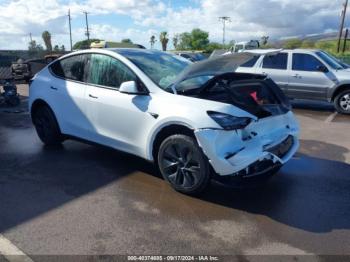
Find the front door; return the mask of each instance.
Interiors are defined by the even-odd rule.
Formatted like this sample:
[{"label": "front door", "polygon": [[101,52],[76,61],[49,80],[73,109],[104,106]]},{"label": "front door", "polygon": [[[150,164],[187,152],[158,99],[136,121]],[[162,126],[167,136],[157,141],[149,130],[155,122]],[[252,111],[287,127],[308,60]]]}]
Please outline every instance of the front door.
[{"label": "front door", "polygon": [[332,80],[334,77],[330,71],[326,72],[320,71],[320,68],[327,68],[321,61],[314,56],[310,54],[297,53],[293,53],[292,63],[292,67],[289,84],[288,95],[293,98],[305,99],[309,99],[326,100],[327,96],[327,91],[335,84]]},{"label": "front door", "polygon": [[151,95],[139,95],[127,94],[119,92],[119,88],[122,83],[128,81],[136,81],[141,89],[145,89],[136,76],[130,69],[117,59],[107,55],[101,54],[92,54],[91,57],[89,73],[87,79],[87,90],[86,94],[87,106],[87,114],[93,125],[95,136],[94,141],[124,151],[138,155],[144,154],[144,130],[148,128],[148,124],[153,117],[147,111],[151,99]]}]

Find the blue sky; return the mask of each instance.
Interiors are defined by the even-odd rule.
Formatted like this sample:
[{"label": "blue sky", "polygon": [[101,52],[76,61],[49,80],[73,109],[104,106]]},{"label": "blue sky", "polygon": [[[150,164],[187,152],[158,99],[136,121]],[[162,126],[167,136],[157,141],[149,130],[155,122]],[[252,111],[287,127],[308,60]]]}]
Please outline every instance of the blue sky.
[{"label": "blue sky", "polygon": [[[210,41],[222,42],[222,24],[218,21],[218,16],[231,16],[231,21],[227,26],[227,40],[243,40],[258,39],[265,34],[273,38],[287,37],[334,31],[338,28],[340,12],[343,0],[244,0],[128,0],[8,0],[0,0],[0,49],[26,49],[28,44],[30,32],[36,41],[42,44],[41,33],[47,29],[52,35],[53,44],[69,46],[69,39],[67,13],[70,8],[72,15],[73,42],[84,39],[85,23],[83,11],[89,11],[89,22],[91,29],[91,37],[100,38],[111,41],[119,41],[124,38],[128,38],[149,48],[149,40],[152,35],[159,36],[160,31],[167,31],[171,39],[175,35],[198,27],[209,32]],[[158,41],[156,48],[160,47]]]}]

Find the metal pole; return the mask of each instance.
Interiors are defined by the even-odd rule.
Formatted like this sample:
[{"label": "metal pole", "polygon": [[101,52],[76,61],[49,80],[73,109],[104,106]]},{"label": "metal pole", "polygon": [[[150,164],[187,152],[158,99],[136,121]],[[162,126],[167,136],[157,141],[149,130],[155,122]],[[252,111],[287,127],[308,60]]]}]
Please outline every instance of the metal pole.
[{"label": "metal pole", "polygon": [[346,46],[348,35],[349,30],[347,29],[346,28],[345,34],[343,46],[343,48],[342,52],[344,53],[346,48]]},{"label": "metal pole", "polygon": [[230,20],[231,22],[230,17],[224,16],[223,17],[219,17],[219,20],[223,22],[223,45],[225,45],[225,38],[226,26],[226,22],[230,22]]},{"label": "metal pole", "polygon": [[341,21],[339,33],[337,47],[337,53],[341,52],[340,51],[340,45],[343,31],[345,20],[347,10],[348,0],[346,0],[343,6],[343,8],[341,16]]},{"label": "metal pole", "polygon": [[70,8],[68,12],[69,26],[70,40],[70,49],[72,52],[72,38],[71,25],[71,21]]},{"label": "metal pole", "polygon": [[86,23],[86,34],[88,42],[90,41],[90,36],[88,23],[88,19],[87,14],[89,13],[85,12],[83,13],[85,13]]}]

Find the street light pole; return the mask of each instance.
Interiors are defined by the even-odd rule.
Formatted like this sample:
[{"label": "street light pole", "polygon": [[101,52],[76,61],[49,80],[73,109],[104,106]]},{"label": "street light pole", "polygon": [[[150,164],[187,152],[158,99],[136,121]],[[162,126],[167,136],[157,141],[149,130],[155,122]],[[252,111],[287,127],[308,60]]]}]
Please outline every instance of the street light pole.
[{"label": "street light pole", "polygon": [[226,22],[231,22],[231,18],[227,16],[221,16],[223,17],[219,17],[219,21],[222,21],[223,23],[223,46],[225,45],[225,41],[226,27]]},{"label": "street light pole", "polygon": [[341,21],[339,33],[337,47],[337,53],[341,52],[340,51],[340,44],[341,40],[344,27],[345,20],[347,9],[348,4],[348,0],[346,0],[344,4],[343,3],[343,8],[341,16]]},{"label": "street light pole", "polygon": [[69,28],[70,38],[70,49],[72,52],[72,38],[71,25],[71,21],[70,8],[68,11]]},{"label": "street light pole", "polygon": [[84,14],[85,14],[86,22],[86,34],[88,42],[90,41],[90,35],[88,23],[88,16],[87,18],[88,12],[85,11]]}]

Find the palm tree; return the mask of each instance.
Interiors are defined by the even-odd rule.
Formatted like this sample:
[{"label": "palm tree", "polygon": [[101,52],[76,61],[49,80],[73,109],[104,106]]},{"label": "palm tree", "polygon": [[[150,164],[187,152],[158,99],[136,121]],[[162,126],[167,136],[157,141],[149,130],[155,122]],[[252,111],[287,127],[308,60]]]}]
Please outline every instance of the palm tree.
[{"label": "palm tree", "polygon": [[172,40],[173,40],[173,44],[175,48],[176,49],[177,49],[179,40],[179,35],[177,34],[175,34]]},{"label": "palm tree", "polygon": [[47,51],[52,51],[51,35],[48,31],[44,31],[42,34],[42,37],[46,47]]},{"label": "palm tree", "polygon": [[168,33],[164,31],[165,32],[161,32],[160,35],[160,41],[162,45],[162,50],[165,51],[167,50],[167,45],[169,41],[168,36],[167,38],[168,34]]},{"label": "palm tree", "polygon": [[155,48],[154,47],[154,45],[156,41],[156,38],[153,34],[150,39],[151,49]]}]

